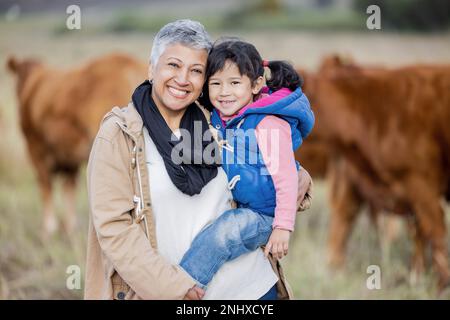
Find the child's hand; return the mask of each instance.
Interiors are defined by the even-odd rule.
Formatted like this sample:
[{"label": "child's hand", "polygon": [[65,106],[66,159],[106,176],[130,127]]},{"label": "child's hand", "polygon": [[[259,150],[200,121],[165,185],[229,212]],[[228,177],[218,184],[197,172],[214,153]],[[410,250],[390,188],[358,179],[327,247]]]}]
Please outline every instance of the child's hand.
[{"label": "child's hand", "polygon": [[264,253],[267,258],[270,251],[274,257],[280,259],[287,255],[288,251],[289,241],[291,231],[288,230],[280,229],[274,229],[271,235],[265,248]]},{"label": "child's hand", "polygon": [[184,300],[201,300],[203,297],[205,293],[205,291],[197,286],[194,286],[188,291],[183,299]]}]

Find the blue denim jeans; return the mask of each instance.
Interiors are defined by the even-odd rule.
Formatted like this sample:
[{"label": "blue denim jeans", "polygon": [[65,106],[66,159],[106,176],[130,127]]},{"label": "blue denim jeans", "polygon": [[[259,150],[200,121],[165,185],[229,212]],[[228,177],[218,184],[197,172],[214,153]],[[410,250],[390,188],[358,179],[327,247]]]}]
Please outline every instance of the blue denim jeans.
[{"label": "blue denim jeans", "polygon": [[189,250],[185,253],[179,265],[196,280],[201,288],[205,288],[222,265],[226,262],[234,259],[244,254],[255,250],[267,243],[272,231],[272,227],[273,217],[261,214],[246,208],[239,208],[226,211],[215,221],[200,232],[194,239]]}]

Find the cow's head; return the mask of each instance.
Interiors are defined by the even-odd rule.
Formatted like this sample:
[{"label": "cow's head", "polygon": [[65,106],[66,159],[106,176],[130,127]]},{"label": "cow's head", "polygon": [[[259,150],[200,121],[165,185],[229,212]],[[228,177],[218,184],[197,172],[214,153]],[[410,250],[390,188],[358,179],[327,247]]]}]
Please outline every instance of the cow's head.
[{"label": "cow's head", "polygon": [[333,122],[338,116],[335,105],[343,102],[342,87],[351,85],[356,81],[354,77],[357,73],[359,68],[350,57],[343,57],[339,55],[331,55],[323,58],[317,71],[315,72],[307,72],[297,68],[297,71],[302,74],[304,81],[303,90],[310,102],[316,117],[315,127],[310,138],[320,139],[324,136],[328,138],[331,134],[328,128],[328,121]]},{"label": "cow's head", "polygon": [[359,68],[350,55],[345,55],[331,54],[323,58],[317,71],[318,72],[309,72],[297,67],[297,72],[302,75],[304,80],[303,91],[305,92],[313,106],[317,104],[319,99],[319,86],[323,84],[324,81],[340,81],[343,73],[354,72]]},{"label": "cow's head", "polygon": [[328,74],[326,75],[331,75],[335,73],[339,73],[345,70],[348,71],[354,71],[360,68],[355,62],[351,55],[343,55],[333,54],[324,57],[321,62],[319,69],[319,73],[323,75]]},{"label": "cow's head", "polygon": [[19,78],[24,77],[29,74],[32,69],[37,66],[41,64],[40,63],[37,59],[31,59],[33,58],[20,60],[14,56],[10,56],[7,60],[6,66],[12,73],[16,74]]},{"label": "cow's head", "polygon": [[39,61],[35,59],[24,59],[22,60],[18,59],[14,56],[10,56],[7,60],[6,66],[9,70],[11,72],[17,77],[17,86],[19,95],[28,78],[32,73],[32,72],[36,67],[42,65]]}]

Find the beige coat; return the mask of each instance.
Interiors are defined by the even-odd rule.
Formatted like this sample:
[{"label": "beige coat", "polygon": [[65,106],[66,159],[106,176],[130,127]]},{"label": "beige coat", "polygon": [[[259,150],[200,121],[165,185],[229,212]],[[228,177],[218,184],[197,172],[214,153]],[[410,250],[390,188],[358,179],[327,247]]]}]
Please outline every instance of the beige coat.
[{"label": "beige coat", "polygon": [[[182,299],[195,282],[185,271],[178,266],[170,264],[157,253],[156,236],[151,207],[149,182],[144,149],[143,122],[133,105],[129,105],[122,109],[116,107],[104,117],[92,148],[89,160],[87,173],[90,214],[85,282],[85,299]],[[272,267],[281,280],[277,284],[280,299],[292,298],[291,292],[286,282],[279,262],[271,258]]]}]

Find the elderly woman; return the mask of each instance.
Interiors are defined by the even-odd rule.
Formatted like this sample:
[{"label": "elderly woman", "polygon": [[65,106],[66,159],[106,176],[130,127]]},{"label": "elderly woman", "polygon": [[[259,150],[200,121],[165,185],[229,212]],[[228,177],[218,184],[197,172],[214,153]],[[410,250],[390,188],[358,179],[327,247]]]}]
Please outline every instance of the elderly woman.
[{"label": "elderly woman", "polygon": [[[149,79],[137,88],[128,107],[121,109],[117,107],[105,116],[93,145],[88,166],[88,190],[91,215],[89,230],[85,288],[85,299],[197,299],[203,297],[207,299],[259,299],[275,288],[279,299],[291,297],[279,263],[272,258],[266,259],[262,250],[256,250],[225,264],[210,283],[206,292],[195,286],[195,281],[177,265],[199,231],[232,206],[231,192],[227,189],[227,177],[221,168],[213,163],[176,163],[171,155],[174,146],[173,137],[183,129],[194,134],[194,121],[202,124],[202,136],[208,128],[208,116],[195,102],[201,94],[205,78],[206,63],[211,44],[210,38],[200,23],[188,20],[179,20],[163,27],[154,39],[149,70]],[[299,199],[302,200],[311,179],[303,169],[299,174]],[[205,151],[211,140],[192,146],[192,154]]]}]

